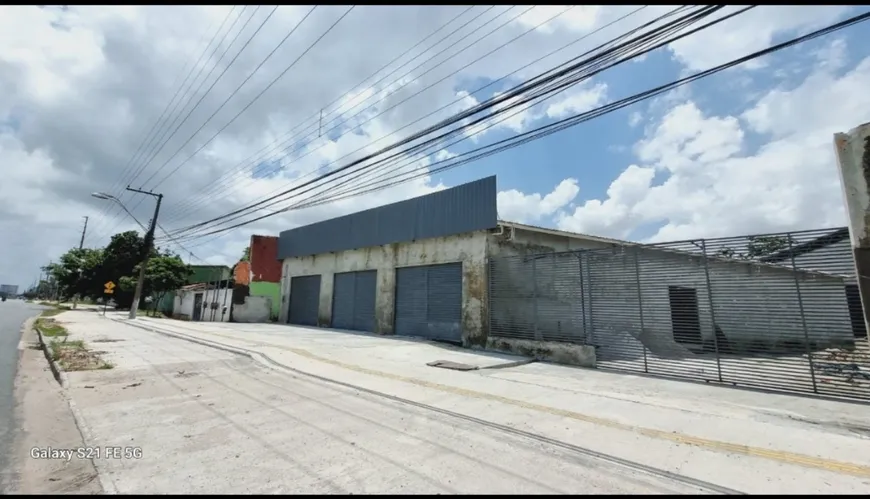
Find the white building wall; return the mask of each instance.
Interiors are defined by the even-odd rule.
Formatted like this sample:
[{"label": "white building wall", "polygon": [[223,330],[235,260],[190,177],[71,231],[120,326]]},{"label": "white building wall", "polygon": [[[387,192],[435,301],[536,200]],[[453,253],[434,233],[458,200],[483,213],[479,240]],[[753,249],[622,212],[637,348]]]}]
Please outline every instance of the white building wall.
[{"label": "white building wall", "polygon": [[291,277],[321,274],[320,304],[318,324],[323,327],[329,327],[332,315],[332,294],[335,273],[366,270],[377,270],[376,307],[376,332],[382,334],[393,334],[396,268],[410,266],[461,262],[463,269],[462,325],[464,342],[472,344],[485,342],[484,326],[486,318],[486,274],[485,270],[487,231],[478,231],[451,236],[411,241],[325,254],[285,259],[283,263],[281,289],[281,306],[280,321],[287,323]]},{"label": "white building wall", "polygon": [[[193,310],[196,294],[203,294],[203,298],[202,303],[208,306],[203,309],[200,321],[208,322],[229,322],[232,303],[232,289],[227,288],[212,290],[193,290],[185,291],[179,290],[176,295],[174,302],[174,313],[177,318],[184,320],[193,320]],[[213,315],[212,313],[211,303],[218,304]]]}]

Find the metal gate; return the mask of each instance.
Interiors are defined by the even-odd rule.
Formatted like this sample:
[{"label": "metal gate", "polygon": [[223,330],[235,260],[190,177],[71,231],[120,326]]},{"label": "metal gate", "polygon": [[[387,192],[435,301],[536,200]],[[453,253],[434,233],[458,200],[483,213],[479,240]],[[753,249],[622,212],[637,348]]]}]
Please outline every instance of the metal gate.
[{"label": "metal gate", "polygon": [[340,273],[335,274],[334,279],[332,314],[332,327],[342,329],[375,332],[375,304],[377,277],[377,270],[370,271],[364,271]]},{"label": "metal gate", "polygon": [[641,245],[624,245],[608,248],[494,258],[490,259],[490,335],[495,336],[567,342],[594,346],[598,368],[648,373],[663,376],[762,389],[870,400],[870,348],[859,297],[848,232],[844,228]]},{"label": "metal gate", "polygon": [[462,294],[462,263],[451,263],[438,265],[398,268],[396,274],[395,331],[397,335],[416,336],[445,341],[461,342],[462,336],[461,324]]},{"label": "metal gate", "polygon": [[321,280],[321,275],[312,275],[310,276],[300,276],[291,278],[291,284],[289,306],[289,314],[288,323],[301,325],[316,326],[318,322],[318,316]]}]

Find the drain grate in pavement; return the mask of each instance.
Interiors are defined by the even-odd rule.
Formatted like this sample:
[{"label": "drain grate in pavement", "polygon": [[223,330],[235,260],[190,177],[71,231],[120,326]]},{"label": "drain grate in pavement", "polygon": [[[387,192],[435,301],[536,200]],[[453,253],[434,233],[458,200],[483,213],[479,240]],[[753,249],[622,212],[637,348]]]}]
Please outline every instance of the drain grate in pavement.
[{"label": "drain grate in pavement", "polygon": [[455,370],[462,371],[468,371],[480,369],[476,366],[455,362],[443,360],[438,360],[431,362],[427,363],[428,366]]}]

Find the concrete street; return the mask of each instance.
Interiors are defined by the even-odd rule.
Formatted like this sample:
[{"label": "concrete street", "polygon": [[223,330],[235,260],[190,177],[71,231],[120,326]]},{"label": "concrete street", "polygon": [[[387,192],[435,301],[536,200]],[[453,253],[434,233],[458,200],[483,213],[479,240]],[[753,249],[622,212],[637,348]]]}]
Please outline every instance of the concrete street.
[{"label": "concrete street", "polygon": [[[14,413],[15,402],[13,393],[15,377],[17,370],[19,351],[18,347],[21,334],[21,328],[26,319],[39,314],[43,307],[20,300],[9,299],[5,302],[0,303],[0,448],[9,449],[12,445],[14,429]],[[0,471],[5,472],[9,464],[9,453],[0,451]],[[4,493],[4,480],[0,480],[0,493]]]},{"label": "concrete street", "polygon": [[[133,493],[633,493],[870,493],[868,406],[729,389],[536,363],[517,365],[518,358],[485,354],[414,340],[282,325],[193,323],[139,317],[132,325],[120,315],[79,311],[59,314],[74,339],[81,339],[115,365],[115,369],[69,373],[69,388],[87,444],[141,450],[141,458],[93,460],[106,492]],[[439,359],[482,367],[463,372],[426,366]]]}]

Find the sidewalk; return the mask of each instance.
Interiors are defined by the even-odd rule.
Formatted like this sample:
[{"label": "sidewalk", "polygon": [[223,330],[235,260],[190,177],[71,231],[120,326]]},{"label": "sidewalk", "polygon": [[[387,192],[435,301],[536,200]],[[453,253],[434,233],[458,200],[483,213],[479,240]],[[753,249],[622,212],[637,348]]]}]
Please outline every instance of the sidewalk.
[{"label": "sidewalk", "polygon": [[[93,459],[106,493],[164,494],[175,493],[441,494],[672,494],[723,493],[722,488],[610,460],[536,436],[378,395],[262,365],[248,357],[151,332],[89,312],[68,312],[54,316],[69,330],[69,340],[82,340],[115,366],[111,369],[68,373],[68,388],[87,447],[114,448],[135,453],[129,457]],[[459,410],[476,413],[476,407],[467,408],[461,399]],[[456,400],[442,399],[440,405],[450,405]]]},{"label": "sidewalk", "polygon": [[[414,340],[283,325],[194,323],[160,319],[138,318],[135,326],[264,355],[267,360],[293,369],[554,438],[621,458],[752,493],[870,493],[870,410],[869,406],[715,387],[538,363],[503,369],[485,369],[463,372],[428,367],[427,362],[446,360],[476,365],[492,364],[493,356]],[[121,321],[119,313],[108,317]]]}]

